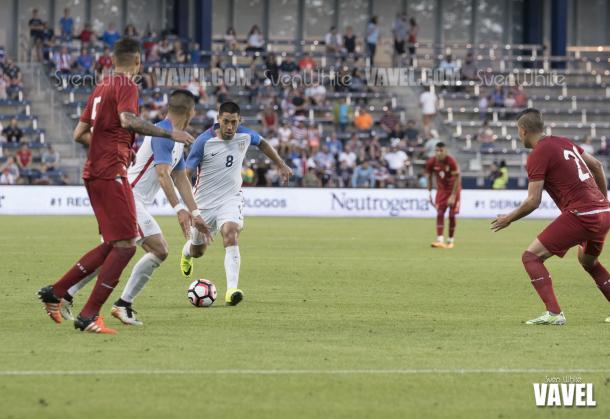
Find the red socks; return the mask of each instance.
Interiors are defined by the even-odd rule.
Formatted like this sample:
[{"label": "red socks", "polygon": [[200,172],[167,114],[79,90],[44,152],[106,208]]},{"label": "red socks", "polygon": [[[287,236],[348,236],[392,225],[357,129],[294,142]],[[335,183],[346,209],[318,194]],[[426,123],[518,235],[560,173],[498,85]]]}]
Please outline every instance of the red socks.
[{"label": "red socks", "polygon": [[436,225],[437,236],[442,236],[444,233],[444,213],[438,212],[437,213],[437,227]]},{"label": "red socks", "polygon": [[101,307],[106,301],[119,281],[122,272],[136,252],[136,246],[132,247],[113,247],[102,265],[95,285],[90,297],[80,314],[83,317],[88,318],[96,316],[99,314]]},{"label": "red socks", "polygon": [[547,310],[552,313],[557,314],[561,313],[561,310],[554,293],[551,278],[549,272],[545,267],[542,260],[537,256],[529,251],[525,251],[522,256],[522,261],[526,271],[530,277],[533,286],[545,304]]},{"label": "red socks", "polygon": [[112,249],[111,245],[107,243],[102,243],[102,244],[93,249],[83,256],[81,258],[69,271],[65,273],[63,277],[53,285],[53,292],[57,298],[61,298],[66,294],[67,290],[100,267]]},{"label": "red socks", "polygon": [[449,215],[449,237],[453,239],[455,231],[456,227],[456,218],[457,217]]},{"label": "red socks", "polygon": [[598,287],[605,297],[610,301],[610,275],[607,270],[597,260],[595,264],[592,268],[582,267],[589,273],[596,283]]}]

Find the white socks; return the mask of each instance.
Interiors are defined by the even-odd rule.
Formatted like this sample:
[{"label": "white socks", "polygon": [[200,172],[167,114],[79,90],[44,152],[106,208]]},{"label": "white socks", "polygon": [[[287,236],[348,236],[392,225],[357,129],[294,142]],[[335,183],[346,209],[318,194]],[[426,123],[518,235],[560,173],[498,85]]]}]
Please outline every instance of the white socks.
[{"label": "white socks", "polygon": [[454,243],[454,239],[453,237],[449,237],[447,240],[447,241],[449,244],[453,244]]},{"label": "white socks", "polygon": [[238,283],[240,266],[240,254],[238,246],[229,246],[225,248],[225,252],[226,251],[224,264],[225,268],[226,275],[227,289],[236,288],[238,287]]},{"label": "white socks", "polygon": [[138,295],[149,280],[154,270],[159,267],[162,262],[158,257],[151,253],[145,253],[136,264],[133,269],[130,277],[121,296],[122,301],[131,303],[136,296]]},{"label": "white socks", "polygon": [[444,242],[444,236],[437,236],[437,242],[442,243]]},{"label": "white socks", "polygon": [[67,293],[71,296],[73,297],[92,280],[96,277],[99,272],[99,269],[98,269],[84,278],[80,281],[68,289]]},{"label": "white socks", "polygon": [[183,256],[188,257],[186,258],[191,257],[190,252],[191,245],[192,243],[190,239],[185,243],[185,244],[182,251]]}]

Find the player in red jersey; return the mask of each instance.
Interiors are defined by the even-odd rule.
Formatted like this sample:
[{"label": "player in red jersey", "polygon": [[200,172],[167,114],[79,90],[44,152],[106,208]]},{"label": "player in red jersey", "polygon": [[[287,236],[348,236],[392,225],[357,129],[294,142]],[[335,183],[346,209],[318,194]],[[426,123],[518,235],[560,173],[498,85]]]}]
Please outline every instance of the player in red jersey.
[{"label": "player in red jersey", "polygon": [[[541,316],[526,322],[528,324],[549,324],[560,325],[565,324],[566,320],[554,294],[551,277],[544,265],[544,261],[554,255],[561,257],[573,246],[578,246],[578,259],[582,266],[591,276],[606,299],[610,302],[610,275],[598,260],[607,234],[610,228],[610,205],[607,199],[607,183],[602,164],[596,159],[566,138],[543,135],[544,125],[539,111],[530,108],[521,112],[517,119],[519,137],[524,146],[533,150],[528,159],[527,168],[529,182],[528,189],[528,196],[519,207],[507,215],[499,215],[492,223],[492,230],[499,231],[534,211],[540,205],[543,188],[546,190],[561,211],[561,215],[543,230],[522,255],[522,261],[535,289],[546,306],[547,311]],[[605,321],[610,322],[610,317]]]},{"label": "player in red jersey", "polygon": [[[431,244],[431,247],[438,248],[453,248],[454,244],[454,237],[456,226],[456,216],[459,212],[460,206],[461,179],[459,166],[454,158],[450,156],[444,143],[440,142],[436,144],[435,152],[435,156],[430,158],[426,164],[426,171],[428,175],[428,188],[430,195],[430,201],[437,211],[437,240]],[[444,242],[444,219],[447,208],[449,208],[449,233],[447,243]],[[437,191],[435,200],[432,199],[432,181],[433,175],[435,175]]]},{"label": "player in red jersey", "polygon": [[114,50],[115,73],[108,76],[96,87],[90,96],[74,133],[74,140],[89,146],[88,156],[83,172],[84,181],[103,241],[100,245],[86,253],[59,281],[40,290],[38,294],[49,316],[57,323],[61,322],[60,310],[62,302],[59,296],[63,296],[69,288],[99,268],[98,278],[90,297],[74,323],[76,329],[94,333],[117,333],[106,327],[99,313],[102,306],[118,283],[121,273],[136,251],[136,241],[138,234],[135,205],[132,190],[127,179],[127,169],[131,162],[134,133],[170,138],[175,141],[191,144],[194,139],[187,133],[179,130],[169,131],[158,127],[138,117],[138,89],[132,78],[139,73],[141,52],[138,42],[127,38],[116,42]]}]

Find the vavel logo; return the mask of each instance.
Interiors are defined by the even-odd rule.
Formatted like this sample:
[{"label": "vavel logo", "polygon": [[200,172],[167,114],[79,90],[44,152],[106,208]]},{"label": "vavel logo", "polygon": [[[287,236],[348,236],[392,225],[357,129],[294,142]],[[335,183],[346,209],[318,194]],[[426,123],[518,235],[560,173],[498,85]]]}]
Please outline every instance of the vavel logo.
[{"label": "vavel logo", "polygon": [[540,407],[563,406],[569,407],[573,406],[582,407],[593,407],[597,405],[594,399],[593,388],[593,383],[533,383],[534,395],[536,406]]}]

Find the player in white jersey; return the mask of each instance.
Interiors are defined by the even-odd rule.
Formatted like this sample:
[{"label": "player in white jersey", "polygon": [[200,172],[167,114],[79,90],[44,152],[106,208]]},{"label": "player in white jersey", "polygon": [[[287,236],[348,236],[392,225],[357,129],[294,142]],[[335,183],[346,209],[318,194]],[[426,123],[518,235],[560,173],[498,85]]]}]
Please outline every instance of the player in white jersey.
[{"label": "player in white jersey", "polygon": [[[199,136],[192,146],[186,164],[188,173],[197,171],[197,176],[194,193],[197,206],[201,211],[204,220],[210,227],[212,234],[221,233],[225,250],[225,258],[224,262],[227,286],[225,303],[236,306],[243,298],[243,292],[238,289],[238,283],[241,257],[238,246],[238,238],[244,224],[241,168],[249,146],[256,146],[277,165],[281,177],[286,182],[293,172],[281,158],[273,147],[256,132],[240,125],[241,120],[239,106],[233,102],[225,102],[219,107],[218,123]],[[181,261],[181,271],[185,277],[190,278],[193,270],[193,259],[203,256],[209,242],[204,235],[192,229],[191,239],[184,246]]]},{"label": "player in white jersey", "polygon": [[[179,222],[186,239],[191,233],[191,227],[202,237],[209,237],[209,230],[198,209],[192,191],[191,182],[187,176],[184,155],[184,145],[165,138],[146,136],[137,154],[135,163],[128,169],[128,179],[133,190],[140,238],[138,242],[146,252],[135,265],[128,281],[120,298],[114,303],[111,314],[127,325],[143,325],[132,308],[133,301],[148,281],[153,273],[168,256],[168,245],[157,222],[149,212],[147,206],[152,205],[159,190],[163,190],[170,204],[176,212]],[[195,98],[188,90],[175,90],[170,94],[168,116],[155,125],[171,131],[174,128],[185,130],[195,113]],[[68,290],[62,309],[62,317],[67,318],[72,316],[71,309],[73,296],[91,280],[96,276],[96,271]],[[180,202],[176,193],[177,189],[186,206]]]}]

